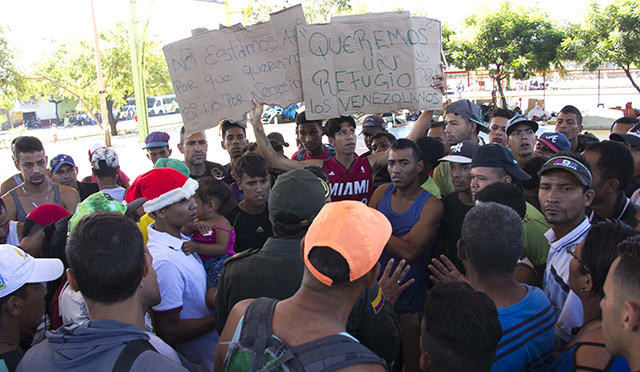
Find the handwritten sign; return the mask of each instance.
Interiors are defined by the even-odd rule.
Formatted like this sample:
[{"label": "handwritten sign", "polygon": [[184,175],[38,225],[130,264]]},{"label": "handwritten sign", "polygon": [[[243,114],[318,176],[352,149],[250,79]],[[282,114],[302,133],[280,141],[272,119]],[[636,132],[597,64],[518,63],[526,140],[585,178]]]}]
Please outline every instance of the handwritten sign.
[{"label": "handwritten sign", "polygon": [[295,27],[306,23],[301,4],[270,15],[270,21],[257,24],[246,28],[240,25],[199,33],[189,38],[166,45],[163,49],[175,92],[187,133],[193,133],[217,126],[222,119],[226,119],[244,124],[246,123],[246,113],[253,108],[252,98],[256,98],[261,102],[286,107],[293,103],[302,101],[302,83],[301,79]]},{"label": "handwritten sign", "polygon": [[432,77],[440,73],[441,24],[437,20],[420,17],[410,17],[409,12],[393,12],[332,18],[329,24],[297,26],[298,44],[306,113],[308,119],[322,119],[357,113],[379,113],[399,109],[423,110],[442,108],[441,92],[431,87]]}]

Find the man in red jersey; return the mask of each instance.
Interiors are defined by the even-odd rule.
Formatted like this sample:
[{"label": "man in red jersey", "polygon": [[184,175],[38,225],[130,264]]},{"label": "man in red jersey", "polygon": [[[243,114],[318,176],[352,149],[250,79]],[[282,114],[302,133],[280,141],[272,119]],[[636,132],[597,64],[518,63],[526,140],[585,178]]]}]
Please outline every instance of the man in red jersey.
[{"label": "man in red jersey", "polygon": [[[358,157],[355,152],[357,140],[355,120],[350,116],[328,119],[325,128],[329,142],[335,149],[335,157],[324,160],[315,160],[299,161],[278,157],[271,145],[260,120],[263,109],[263,105],[254,100],[255,107],[250,114],[257,142],[261,152],[266,159],[269,167],[284,171],[311,166],[322,167],[328,174],[332,201],[353,200],[368,203],[374,191],[373,182],[373,175],[387,166],[388,156],[388,151],[375,153],[365,158]],[[420,136],[424,134],[428,127],[433,112],[430,112],[427,120],[421,120],[416,122],[407,138],[415,141]],[[433,86],[438,89],[444,84],[438,80]]]}]

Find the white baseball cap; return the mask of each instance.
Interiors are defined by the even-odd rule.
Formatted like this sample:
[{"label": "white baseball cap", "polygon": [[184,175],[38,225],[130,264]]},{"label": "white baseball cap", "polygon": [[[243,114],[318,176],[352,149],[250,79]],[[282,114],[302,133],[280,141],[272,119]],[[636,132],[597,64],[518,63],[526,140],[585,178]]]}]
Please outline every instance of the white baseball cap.
[{"label": "white baseball cap", "polygon": [[18,247],[3,243],[0,247],[0,298],[10,295],[24,285],[30,283],[40,283],[52,281],[58,278],[63,274],[64,268],[62,261],[56,258],[38,259],[34,258]]}]

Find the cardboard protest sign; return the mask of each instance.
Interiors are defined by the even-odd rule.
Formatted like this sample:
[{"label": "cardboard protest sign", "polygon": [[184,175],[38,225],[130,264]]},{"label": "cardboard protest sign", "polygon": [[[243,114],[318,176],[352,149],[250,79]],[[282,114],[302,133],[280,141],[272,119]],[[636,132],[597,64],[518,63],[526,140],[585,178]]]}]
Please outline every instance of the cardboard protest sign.
[{"label": "cardboard protest sign", "polygon": [[331,18],[330,24],[310,25],[301,25],[297,27],[299,54],[306,113],[307,119],[322,119],[357,113],[379,113],[400,109],[421,110],[442,108],[442,92],[431,87],[432,77],[440,73],[441,25],[439,21],[422,17],[410,17],[409,12],[392,12]]},{"label": "cardboard protest sign", "polygon": [[240,25],[199,33],[189,38],[166,45],[163,49],[175,92],[187,133],[193,133],[217,126],[222,119],[227,119],[244,124],[246,120],[246,113],[253,108],[252,98],[265,103],[279,105],[283,107],[302,101],[302,85],[299,66],[295,27],[306,23],[301,4],[270,15],[270,21],[246,27]]}]

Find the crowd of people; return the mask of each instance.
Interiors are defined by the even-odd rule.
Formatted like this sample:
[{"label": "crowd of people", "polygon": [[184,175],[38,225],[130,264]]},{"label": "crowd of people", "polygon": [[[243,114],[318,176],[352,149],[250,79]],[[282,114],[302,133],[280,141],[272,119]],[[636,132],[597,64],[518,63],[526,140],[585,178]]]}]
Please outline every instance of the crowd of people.
[{"label": "crowd of people", "polygon": [[[361,133],[369,152],[357,155],[358,125],[352,116],[309,121],[303,112],[296,118],[297,151],[288,159],[282,149],[289,146],[280,132],[267,135],[260,120],[263,105],[256,103],[249,115],[250,127],[226,120],[221,123],[222,147],[229,155],[229,163],[208,161],[206,132],[189,133],[183,126],[177,148],[181,159],[173,158],[167,132],[149,133],[142,148],[151,162],[149,171],[131,178],[119,169],[121,160],[113,149],[96,144],[87,151],[93,174],[79,181],[76,161],[64,153],[49,159],[39,138],[19,136],[12,143],[13,161],[19,172],[0,185],[0,371],[373,371],[504,372],[531,371],[640,371],[640,198],[640,123],[627,116],[612,123],[610,140],[601,141],[583,132],[581,111],[568,104],[558,114],[555,131],[537,136],[538,122],[501,107],[486,119],[476,103],[462,99],[445,106],[440,122],[434,111],[423,111],[406,138],[395,138],[379,115],[364,116]],[[252,130],[257,142],[249,144],[247,130]],[[488,144],[479,134],[488,133]]]}]

